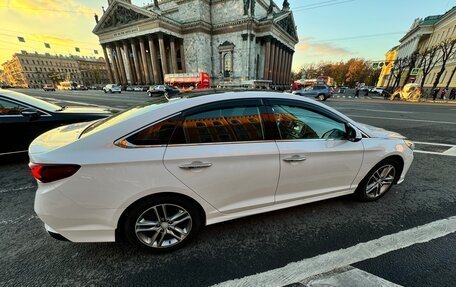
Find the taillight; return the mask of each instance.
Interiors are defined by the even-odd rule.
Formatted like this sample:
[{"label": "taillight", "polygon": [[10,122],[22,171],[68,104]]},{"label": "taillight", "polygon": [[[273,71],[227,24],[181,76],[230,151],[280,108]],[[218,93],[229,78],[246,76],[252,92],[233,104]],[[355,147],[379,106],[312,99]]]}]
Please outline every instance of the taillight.
[{"label": "taillight", "polygon": [[29,166],[34,177],[41,182],[46,183],[62,179],[69,177],[73,175],[80,169],[80,165],[68,164],[38,164],[30,163]]}]

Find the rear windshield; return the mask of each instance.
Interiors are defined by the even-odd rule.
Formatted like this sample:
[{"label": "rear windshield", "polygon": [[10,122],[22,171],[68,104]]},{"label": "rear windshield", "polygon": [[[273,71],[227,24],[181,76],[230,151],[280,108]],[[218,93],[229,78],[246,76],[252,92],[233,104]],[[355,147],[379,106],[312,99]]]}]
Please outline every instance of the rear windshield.
[{"label": "rear windshield", "polygon": [[97,121],[88,126],[85,130],[81,133],[80,138],[96,132],[114,125],[118,123],[126,120],[141,113],[159,108],[169,103],[166,99],[160,99],[151,103],[149,102],[135,106],[134,106],[124,111],[118,113],[114,115]]}]

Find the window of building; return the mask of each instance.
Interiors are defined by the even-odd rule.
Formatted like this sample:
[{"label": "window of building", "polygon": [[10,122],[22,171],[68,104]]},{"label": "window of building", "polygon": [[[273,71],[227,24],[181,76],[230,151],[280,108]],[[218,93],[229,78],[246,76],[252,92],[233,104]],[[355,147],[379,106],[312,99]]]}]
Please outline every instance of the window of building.
[{"label": "window of building", "polygon": [[332,119],[326,116],[302,107],[286,105],[272,105],[274,119],[280,132],[281,139],[286,140],[309,139],[345,139],[345,124],[341,122]]}]

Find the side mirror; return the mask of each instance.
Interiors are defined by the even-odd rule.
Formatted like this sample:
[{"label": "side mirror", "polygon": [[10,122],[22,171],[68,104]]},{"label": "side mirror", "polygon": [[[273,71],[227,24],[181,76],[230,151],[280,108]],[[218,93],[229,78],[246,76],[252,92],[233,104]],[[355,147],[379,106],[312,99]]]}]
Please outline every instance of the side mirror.
[{"label": "side mirror", "polygon": [[345,125],[346,133],[346,138],[348,141],[355,142],[362,140],[362,135],[360,131],[350,123],[346,123]]},{"label": "side mirror", "polygon": [[29,117],[31,121],[32,120],[35,120],[39,118],[40,116],[39,112],[37,110],[30,108],[28,108],[21,111],[21,115],[25,117]]}]

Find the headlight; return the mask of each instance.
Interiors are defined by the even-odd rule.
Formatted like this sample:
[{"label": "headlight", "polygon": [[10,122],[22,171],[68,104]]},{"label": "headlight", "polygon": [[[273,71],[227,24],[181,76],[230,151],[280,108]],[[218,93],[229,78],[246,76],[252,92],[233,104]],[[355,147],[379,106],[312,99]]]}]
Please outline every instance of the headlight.
[{"label": "headlight", "polygon": [[413,142],[409,140],[404,140],[404,142],[407,146],[408,147],[413,151],[415,146]]}]

